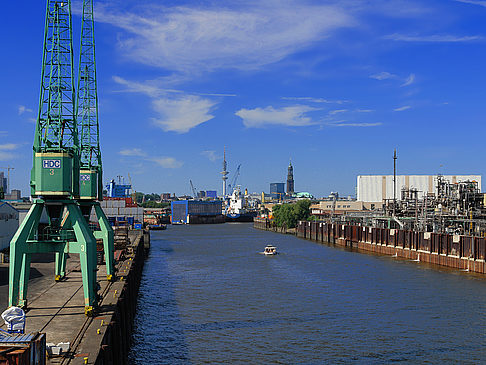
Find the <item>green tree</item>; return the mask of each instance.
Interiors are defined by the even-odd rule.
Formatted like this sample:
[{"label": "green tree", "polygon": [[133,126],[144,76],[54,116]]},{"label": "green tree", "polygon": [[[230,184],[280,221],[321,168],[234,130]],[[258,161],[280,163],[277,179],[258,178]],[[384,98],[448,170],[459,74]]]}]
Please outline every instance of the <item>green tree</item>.
[{"label": "green tree", "polygon": [[273,206],[273,215],[275,224],[280,227],[285,226],[288,228],[295,228],[299,220],[307,220],[310,215],[310,210],[309,208],[311,204],[310,200],[303,200],[296,203],[289,203]]}]

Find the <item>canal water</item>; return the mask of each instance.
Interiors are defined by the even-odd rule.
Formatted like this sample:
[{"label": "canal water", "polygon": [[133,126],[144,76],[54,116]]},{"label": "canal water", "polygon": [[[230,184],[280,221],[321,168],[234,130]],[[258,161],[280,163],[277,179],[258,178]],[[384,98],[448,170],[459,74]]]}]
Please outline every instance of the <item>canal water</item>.
[{"label": "canal water", "polygon": [[[372,255],[331,247],[291,236],[256,230],[249,224],[169,226],[166,231],[152,232],[150,257],[146,261],[140,290],[130,362],[136,364],[344,364],[352,363],[379,364],[394,362],[440,364],[448,363],[477,364],[486,362],[486,279],[457,271],[446,270],[392,257]],[[276,245],[280,254],[271,258],[258,253],[269,243]]]}]

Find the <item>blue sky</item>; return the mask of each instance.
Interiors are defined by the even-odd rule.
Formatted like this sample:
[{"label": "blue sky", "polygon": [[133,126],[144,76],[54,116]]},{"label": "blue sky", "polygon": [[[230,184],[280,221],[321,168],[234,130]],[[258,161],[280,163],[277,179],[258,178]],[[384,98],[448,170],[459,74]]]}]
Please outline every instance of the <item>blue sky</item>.
[{"label": "blue sky", "polygon": [[[398,173],[403,174],[484,174],[486,99],[486,1],[465,0],[283,1],[128,1],[99,0],[95,8],[101,135],[105,180],[130,173],[136,191],[189,194],[189,178],[199,190],[221,189],[220,173],[223,147],[226,146],[230,177],[238,165],[242,165],[238,183],[252,192],[268,191],[270,182],[285,182],[289,158],[294,166],[296,191],[308,191],[319,197],[338,190],[342,195],[354,195],[357,174],[391,174],[393,170],[393,149],[398,148]],[[26,196],[31,165],[31,152],[39,90],[45,2],[29,0],[21,3],[7,2],[4,6],[5,17],[0,26],[3,34],[2,85],[0,92],[0,166],[13,166],[11,187],[19,187]],[[80,1],[73,3],[74,46],[79,49]]]}]

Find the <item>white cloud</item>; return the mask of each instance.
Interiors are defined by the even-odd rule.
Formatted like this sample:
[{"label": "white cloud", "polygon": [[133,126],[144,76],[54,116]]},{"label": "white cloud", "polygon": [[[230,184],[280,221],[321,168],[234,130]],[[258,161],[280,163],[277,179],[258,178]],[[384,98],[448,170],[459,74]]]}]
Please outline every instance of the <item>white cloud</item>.
[{"label": "white cloud", "polygon": [[209,113],[211,110],[217,103],[208,99],[205,99],[195,95],[186,95],[179,98],[161,98],[153,100],[152,103],[154,110],[160,114],[160,118],[154,118],[154,124],[160,127],[165,131],[171,131],[179,133],[186,133],[191,129],[215,117]]},{"label": "white cloud", "polygon": [[314,103],[318,103],[335,104],[343,104],[349,102],[346,100],[330,100],[321,98],[307,97],[283,97],[280,99],[287,100],[307,101]]},{"label": "white cloud", "polygon": [[394,33],[395,34],[388,35],[383,38],[396,41],[413,42],[426,42],[451,43],[464,42],[477,41],[485,38],[482,36],[466,36],[444,35],[405,35]]},{"label": "white cloud", "polygon": [[219,159],[219,157],[216,153],[216,151],[212,150],[205,150],[207,151],[202,151],[201,154],[202,155],[206,157],[211,161],[213,162]]},{"label": "white cloud", "polygon": [[196,95],[185,94],[183,91],[162,89],[150,81],[143,83],[126,80],[114,75],[113,80],[117,83],[126,87],[122,92],[132,92],[145,94],[152,99],[152,108],[160,116],[153,118],[153,123],[165,131],[170,131],[180,133],[186,133],[191,129],[215,117],[209,113],[217,105],[216,101]]},{"label": "white cloud", "polygon": [[145,156],[147,155],[145,152],[138,148],[133,148],[131,149],[123,149],[119,151],[119,154],[125,156]]},{"label": "white cloud", "polygon": [[8,132],[6,131],[0,131],[0,137],[4,137],[8,135]]},{"label": "white cloud", "polygon": [[34,110],[30,109],[23,105],[19,105],[18,110],[18,115],[21,115],[27,112],[32,113],[33,111]]},{"label": "white cloud", "polygon": [[256,69],[262,66],[277,62],[294,53],[305,49],[314,43],[330,37],[336,30],[357,25],[350,11],[337,6],[288,2],[253,2],[247,3],[242,2],[234,8],[217,6],[190,8],[185,6],[167,7],[153,5],[150,10],[139,7],[144,13],[123,12],[104,4],[96,6],[97,21],[110,24],[127,31],[119,37],[119,48],[127,58],[144,64],[176,71],[199,73],[221,68]]},{"label": "white cloud", "polygon": [[155,157],[146,159],[156,163],[164,168],[168,168],[173,169],[180,168],[183,166],[183,162],[179,161],[176,159],[172,157],[167,157],[161,156],[163,157]]},{"label": "white cloud", "polygon": [[394,111],[398,112],[403,111],[410,109],[411,109],[411,106],[407,105],[405,106],[399,107],[394,109]]},{"label": "white cloud", "polygon": [[345,109],[340,109],[338,110],[333,110],[328,113],[331,115],[335,115],[341,113],[347,112],[349,110]]},{"label": "white cloud", "polygon": [[263,127],[267,125],[305,126],[308,126],[314,124],[309,116],[304,115],[309,112],[318,110],[320,109],[302,105],[295,105],[297,106],[284,107],[276,110],[274,107],[270,106],[264,108],[246,109],[241,109],[234,114],[243,119],[243,123],[247,128],[256,127]]},{"label": "white cloud", "polygon": [[397,78],[397,75],[392,74],[388,72],[382,72],[368,76],[371,78],[378,80],[394,79]]},{"label": "white cloud", "polygon": [[365,113],[370,113],[375,111],[372,109],[357,109],[356,112]]},{"label": "white cloud", "polygon": [[408,86],[414,83],[415,81],[415,77],[416,79],[415,73],[414,75],[413,73],[409,75],[405,81],[401,86],[402,87]]}]

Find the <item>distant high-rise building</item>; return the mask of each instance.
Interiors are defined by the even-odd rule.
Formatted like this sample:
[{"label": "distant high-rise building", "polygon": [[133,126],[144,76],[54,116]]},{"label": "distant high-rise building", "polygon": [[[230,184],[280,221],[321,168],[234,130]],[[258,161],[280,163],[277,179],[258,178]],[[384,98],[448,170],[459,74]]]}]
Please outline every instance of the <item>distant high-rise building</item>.
[{"label": "distant high-rise building", "polygon": [[4,193],[8,193],[7,189],[8,187],[8,181],[6,177],[5,179],[5,175],[4,172],[0,172],[0,187],[2,187]]},{"label": "distant high-rise building", "polygon": [[294,193],[294,182],[293,171],[293,167],[290,160],[290,162],[288,167],[287,184],[287,194],[290,195]]},{"label": "distant high-rise building", "polygon": [[285,192],[285,184],[283,183],[271,183],[270,186],[270,194],[284,194]]}]

